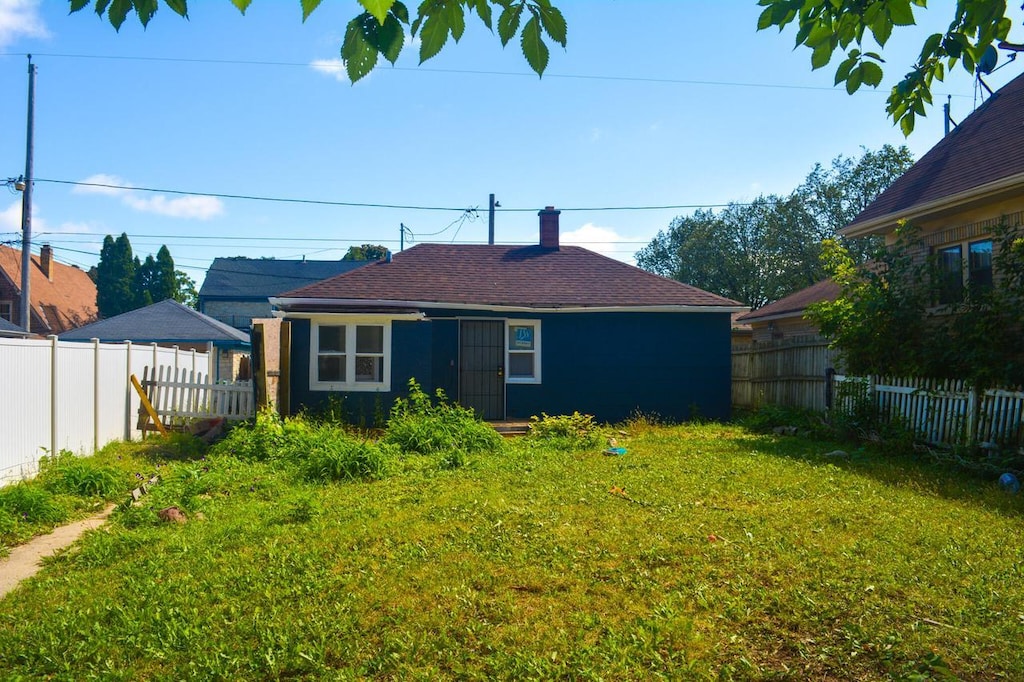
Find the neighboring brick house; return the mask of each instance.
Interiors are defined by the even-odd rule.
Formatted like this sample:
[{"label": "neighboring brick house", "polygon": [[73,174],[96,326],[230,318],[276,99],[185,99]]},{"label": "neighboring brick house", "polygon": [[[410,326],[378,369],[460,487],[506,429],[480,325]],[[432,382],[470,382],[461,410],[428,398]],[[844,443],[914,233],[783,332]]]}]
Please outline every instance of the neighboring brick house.
[{"label": "neighboring brick house", "polygon": [[920,255],[933,254],[947,275],[940,303],[955,303],[967,285],[992,286],[999,273],[993,273],[994,242],[992,229],[1001,223],[1015,226],[1024,224],[1024,128],[1021,117],[1024,106],[1024,74],[1002,87],[929,151],[840,232],[848,238],[883,234],[890,245],[895,240],[893,232],[902,220],[920,228],[924,248]]},{"label": "neighboring brick house", "polygon": [[819,332],[817,326],[805,317],[806,310],[811,304],[836,300],[840,292],[839,286],[831,279],[827,279],[736,318],[736,322],[748,324],[752,332],[751,340],[755,343],[787,340],[797,337],[816,336]]},{"label": "neighboring brick house", "polygon": [[215,259],[208,270],[198,295],[199,311],[237,329],[248,330],[254,318],[269,318],[272,314],[272,308],[269,302],[270,297],[338,275],[366,264],[366,261],[330,261],[255,259],[239,257]]},{"label": "neighboring brick house", "polygon": [[[50,245],[43,245],[38,256],[31,255],[30,288],[31,332],[40,335],[58,334],[92,322],[97,318],[96,288],[88,274],[77,267],[56,262]],[[21,311],[22,251],[0,245],[0,317],[22,328]]]},{"label": "neighboring brick house", "polygon": [[407,391],[407,382],[414,377],[428,394],[438,389],[487,420],[525,419],[533,415],[585,412],[612,423],[639,412],[676,420],[693,417],[728,418],[730,407],[730,352],[731,314],[745,309],[738,302],[633,267],[579,247],[559,245],[558,212],[550,207],[540,212],[540,244],[525,246],[445,244],[421,244],[379,262],[273,298],[290,326],[290,408],[318,408],[339,397],[352,415],[371,421]]}]

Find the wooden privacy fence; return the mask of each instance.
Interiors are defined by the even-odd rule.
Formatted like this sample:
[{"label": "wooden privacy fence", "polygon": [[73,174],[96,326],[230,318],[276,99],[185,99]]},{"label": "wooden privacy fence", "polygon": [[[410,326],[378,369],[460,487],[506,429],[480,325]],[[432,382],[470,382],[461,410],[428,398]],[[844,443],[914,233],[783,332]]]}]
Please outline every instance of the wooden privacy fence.
[{"label": "wooden privacy fence", "polygon": [[732,346],[732,403],[734,407],[757,407],[764,404],[770,404],[821,411],[825,410],[826,370],[834,365],[835,355],[824,338],[817,336],[803,336],[784,340]]},{"label": "wooden privacy fence", "polygon": [[[229,384],[209,384],[209,376],[199,371],[162,366],[153,371],[148,365],[143,372],[142,386],[162,423],[168,426],[180,426],[191,420],[222,417],[228,420],[243,420],[255,415],[255,404],[252,381],[242,381]],[[145,428],[144,411],[140,410],[140,428]]]},{"label": "wooden privacy fence", "polygon": [[858,399],[864,401],[884,419],[898,419],[916,432],[928,443],[936,445],[995,444],[1019,448],[1024,442],[1024,391],[995,388],[978,391],[961,380],[904,379],[873,377],[858,378],[835,375],[836,409],[847,411],[856,409]]}]

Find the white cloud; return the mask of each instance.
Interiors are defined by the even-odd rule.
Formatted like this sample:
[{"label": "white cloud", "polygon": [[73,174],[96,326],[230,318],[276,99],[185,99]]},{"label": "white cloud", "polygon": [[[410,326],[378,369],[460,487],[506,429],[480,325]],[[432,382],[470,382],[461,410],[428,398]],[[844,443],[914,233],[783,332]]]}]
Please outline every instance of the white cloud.
[{"label": "white cloud", "polygon": [[[41,216],[40,205],[34,204],[32,220],[32,234],[43,237],[40,241],[46,242],[44,233],[49,234],[59,233],[66,234],[74,233],[78,234],[94,232],[89,224],[77,222],[63,222],[56,226],[50,225],[48,221]],[[22,213],[22,204],[21,200],[16,200],[0,212],[0,241],[7,241],[11,240],[11,235],[2,235],[2,233],[17,233],[14,239],[20,240]],[[33,241],[37,241],[34,236]]]},{"label": "white cloud", "polygon": [[634,252],[638,249],[631,249],[625,243],[630,239],[619,234],[613,228],[601,227],[588,222],[578,229],[560,233],[560,243],[567,245],[576,245],[621,261],[630,263],[634,261]]},{"label": "white cloud", "polygon": [[138,211],[178,218],[206,220],[224,214],[224,203],[216,197],[187,195],[171,199],[163,195],[140,192],[132,189],[131,184],[117,176],[106,174],[96,174],[80,181],[87,184],[76,185],[73,191],[80,194],[98,194],[106,196],[119,197],[124,204]]},{"label": "white cloud", "polygon": [[5,48],[21,37],[48,38],[49,34],[38,12],[39,0],[0,0],[0,48]]},{"label": "white cloud", "polygon": [[345,69],[343,60],[339,59],[319,59],[311,62],[310,66],[313,70],[331,77],[341,82],[348,83],[348,77]]}]

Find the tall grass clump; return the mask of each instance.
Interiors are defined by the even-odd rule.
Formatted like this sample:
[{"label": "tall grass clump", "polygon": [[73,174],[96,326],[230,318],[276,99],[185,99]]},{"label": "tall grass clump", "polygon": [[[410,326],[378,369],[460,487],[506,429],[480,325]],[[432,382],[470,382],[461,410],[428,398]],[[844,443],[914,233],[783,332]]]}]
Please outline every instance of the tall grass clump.
[{"label": "tall grass clump", "polygon": [[414,379],[409,379],[409,398],[397,398],[391,410],[383,442],[397,446],[402,452],[427,455],[445,454],[443,464],[448,468],[456,468],[465,463],[465,457],[451,453],[469,453],[499,450],[502,446],[502,438],[492,427],[478,418],[472,410],[450,402],[440,388],[436,391],[435,400],[425,393]]},{"label": "tall grass clump", "polygon": [[229,432],[226,437],[211,449],[211,454],[233,456],[244,461],[266,461],[280,457],[286,441],[286,424],[277,413],[271,410],[262,410],[257,415],[253,423],[236,425]]},{"label": "tall grass clump", "polygon": [[576,411],[569,415],[562,415],[552,416],[542,412],[540,417],[532,416],[529,426],[529,434],[531,438],[541,440],[565,449],[577,450],[595,447],[601,440],[599,426],[592,415],[582,414]]},{"label": "tall grass clump", "polygon": [[58,502],[54,495],[39,485],[32,482],[22,482],[14,485],[10,485],[0,489],[0,508],[19,521],[30,523],[53,524],[62,522],[68,518],[70,512],[64,506]]},{"label": "tall grass clump", "polygon": [[56,455],[41,458],[40,465],[39,481],[46,490],[56,494],[67,494],[82,497],[97,497],[108,499],[123,493],[131,487],[127,472],[108,465],[103,465],[94,458],[82,458],[67,450],[63,450]]}]

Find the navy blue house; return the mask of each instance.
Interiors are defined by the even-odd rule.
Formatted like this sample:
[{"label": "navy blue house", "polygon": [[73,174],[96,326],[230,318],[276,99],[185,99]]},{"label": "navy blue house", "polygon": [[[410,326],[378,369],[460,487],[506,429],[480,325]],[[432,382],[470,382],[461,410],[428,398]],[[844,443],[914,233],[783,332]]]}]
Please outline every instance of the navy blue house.
[{"label": "navy blue house", "polygon": [[529,246],[423,244],[362,268],[289,292],[271,300],[291,326],[290,409],[322,407],[332,396],[341,399],[350,416],[368,422],[389,408],[394,398],[405,394],[412,377],[430,394],[437,388],[487,420],[525,419],[538,414],[590,413],[602,421],[617,422],[639,412],[673,420],[729,417],[731,390],[730,313],[744,309],[739,303],[647,272],[579,247],[559,247],[558,212],[551,207],[540,212],[540,245]]}]

